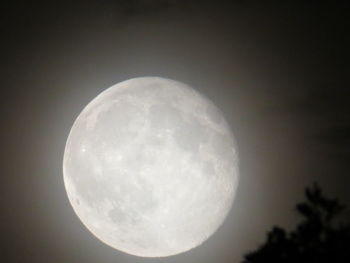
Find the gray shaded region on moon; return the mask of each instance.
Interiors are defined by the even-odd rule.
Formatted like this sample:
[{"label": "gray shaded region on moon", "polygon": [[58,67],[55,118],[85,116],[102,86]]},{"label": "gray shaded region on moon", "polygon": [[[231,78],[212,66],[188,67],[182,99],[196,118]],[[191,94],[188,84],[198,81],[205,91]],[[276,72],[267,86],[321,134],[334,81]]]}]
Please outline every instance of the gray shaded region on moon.
[{"label": "gray shaded region on moon", "polygon": [[238,169],[236,148],[232,134],[220,111],[206,98],[184,84],[167,79],[152,77],[130,79],[116,85],[103,92],[87,105],[75,122],[68,137],[64,157],[64,180],[69,199],[77,215],[88,229],[103,242],[117,249],[133,255],[148,257],[161,257],[181,253],[197,246],[207,239],[222,223],[231,207],[238,181]]}]

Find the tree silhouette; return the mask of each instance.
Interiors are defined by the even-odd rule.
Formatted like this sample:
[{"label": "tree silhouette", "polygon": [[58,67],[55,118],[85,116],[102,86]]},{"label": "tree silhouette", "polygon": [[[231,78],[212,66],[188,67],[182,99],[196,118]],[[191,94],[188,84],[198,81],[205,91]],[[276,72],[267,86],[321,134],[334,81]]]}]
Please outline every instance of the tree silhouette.
[{"label": "tree silhouette", "polygon": [[255,263],[266,262],[273,263],[277,262],[282,263],[302,263],[306,262],[310,263],[315,262],[319,263],[326,262],[350,262],[350,225],[337,223],[337,217],[345,210],[345,206],[341,205],[337,199],[330,199],[325,197],[317,184],[312,185],[314,186],[307,187],[305,191],[306,201],[296,205],[296,209],[303,217],[303,221],[297,226],[295,230],[288,233],[283,229],[279,227],[274,227],[267,235],[267,240],[258,250],[249,253],[245,255],[243,263]]}]

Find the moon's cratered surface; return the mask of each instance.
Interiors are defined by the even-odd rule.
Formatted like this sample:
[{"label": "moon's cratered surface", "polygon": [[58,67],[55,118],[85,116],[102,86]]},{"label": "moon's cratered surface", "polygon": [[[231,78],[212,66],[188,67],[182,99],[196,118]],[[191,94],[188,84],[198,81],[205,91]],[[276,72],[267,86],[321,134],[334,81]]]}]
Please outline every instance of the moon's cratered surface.
[{"label": "moon's cratered surface", "polygon": [[70,132],[66,145],[63,164],[65,185],[68,196],[76,214],[87,228],[99,239],[110,246],[129,254],[146,257],[163,257],[177,254],[198,246],[215,232],[222,223],[231,208],[238,180],[237,150],[232,133],[220,110],[209,100],[190,87],[182,83],[167,79],[155,77],[143,77],[128,80],[115,85],[104,91],[89,103],[77,118]]}]

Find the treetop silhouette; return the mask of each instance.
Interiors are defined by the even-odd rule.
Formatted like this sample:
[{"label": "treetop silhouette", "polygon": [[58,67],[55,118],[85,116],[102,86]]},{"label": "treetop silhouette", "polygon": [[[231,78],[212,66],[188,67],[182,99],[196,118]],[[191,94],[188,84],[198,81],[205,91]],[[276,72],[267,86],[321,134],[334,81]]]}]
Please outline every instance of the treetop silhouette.
[{"label": "treetop silhouette", "polygon": [[303,220],[297,225],[296,229],[288,233],[282,228],[275,226],[272,230],[268,232],[266,241],[262,246],[255,251],[246,254],[243,263],[254,263],[267,262],[272,263],[276,262],[285,263],[293,262],[294,263],[315,262],[319,263],[326,262],[350,262],[350,225],[337,222],[337,217],[345,210],[345,206],[340,204],[337,199],[326,198],[318,185],[314,185],[306,188],[305,193],[306,201],[296,205],[296,211],[303,216]]}]

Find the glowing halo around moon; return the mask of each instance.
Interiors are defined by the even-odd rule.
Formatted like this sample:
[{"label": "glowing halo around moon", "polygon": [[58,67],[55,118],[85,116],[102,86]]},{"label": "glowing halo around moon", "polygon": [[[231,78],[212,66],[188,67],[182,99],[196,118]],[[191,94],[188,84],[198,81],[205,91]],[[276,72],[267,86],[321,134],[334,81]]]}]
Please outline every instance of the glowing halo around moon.
[{"label": "glowing halo around moon", "polygon": [[145,257],[164,257],[181,253],[198,246],[214,233],[223,222],[232,205],[238,181],[238,163],[237,150],[232,133],[220,110],[209,100],[187,85],[176,81],[155,77],[142,77],[128,80],[117,84],[104,91],[89,103],[79,115],[71,129],[65,148],[63,165],[64,181],[68,197],[75,212],[82,222],[98,239],[112,247],[129,254]]}]

